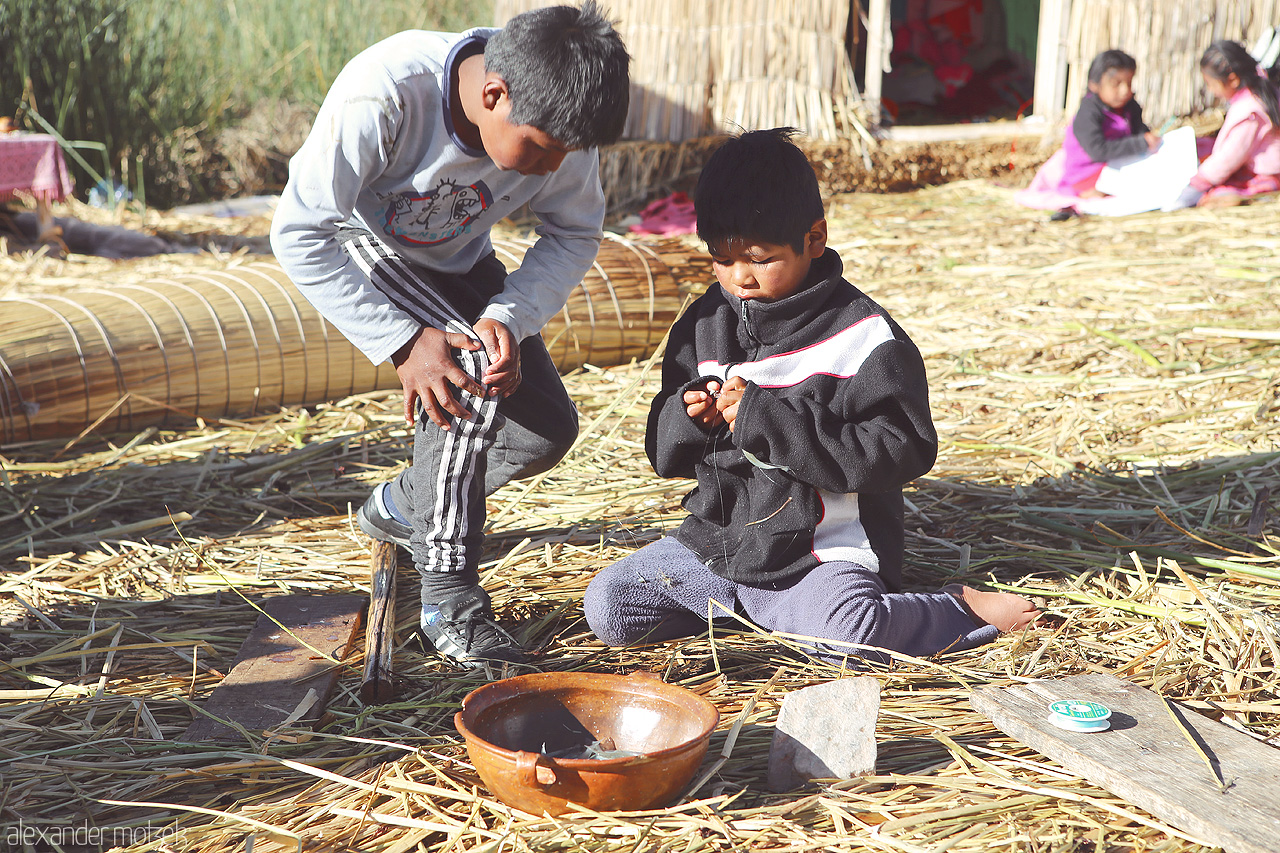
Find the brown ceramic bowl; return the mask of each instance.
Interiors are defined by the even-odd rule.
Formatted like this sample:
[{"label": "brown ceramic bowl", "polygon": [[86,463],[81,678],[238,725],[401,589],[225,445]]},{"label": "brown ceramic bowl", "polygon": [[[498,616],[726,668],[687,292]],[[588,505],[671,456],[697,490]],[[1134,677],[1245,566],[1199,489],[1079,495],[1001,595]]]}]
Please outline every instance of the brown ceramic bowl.
[{"label": "brown ceramic bowl", "polygon": [[[689,783],[707,751],[710,736],[720,717],[713,703],[686,689],[665,683],[650,673],[634,673],[628,676],[582,672],[552,672],[516,676],[482,686],[465,696],[453,722],[464,738],[473,766],[492,794],[507,805],[535,814],[557,815],[568,811],[572,802],[598,811],[646,809],[665,806]],[[581,756],[580,748],[591,743],[637,755],[605,758],[554,757],[558,754]]]}]

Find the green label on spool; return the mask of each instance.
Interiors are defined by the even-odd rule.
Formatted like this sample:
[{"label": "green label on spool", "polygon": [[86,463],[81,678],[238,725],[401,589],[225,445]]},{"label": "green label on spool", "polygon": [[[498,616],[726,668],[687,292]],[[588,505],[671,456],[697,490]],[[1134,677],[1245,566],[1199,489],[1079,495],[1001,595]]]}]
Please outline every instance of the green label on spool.
[{"label": "green label on spool", "polygon": [[1067,719],[1084,722],[1089,722],[1105,720],[1111,716],[1111,711],[1103,705],[1091,701],[1075,700],[1058,700],[1049,705],[1050,711]]}]

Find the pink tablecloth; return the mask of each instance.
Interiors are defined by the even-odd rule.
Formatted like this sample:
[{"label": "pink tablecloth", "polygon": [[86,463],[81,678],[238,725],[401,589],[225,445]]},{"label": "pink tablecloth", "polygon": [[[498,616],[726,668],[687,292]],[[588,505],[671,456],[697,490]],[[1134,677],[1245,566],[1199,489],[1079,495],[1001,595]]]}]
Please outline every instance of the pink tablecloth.
[{"label": "pink tablecloth", "polygon": [[73,185],[56,138],[49,134],[11,133],[0,135],[0,201],[11,200],[17,193],[29,195],[41,201],[62,201],[72,191]]}]

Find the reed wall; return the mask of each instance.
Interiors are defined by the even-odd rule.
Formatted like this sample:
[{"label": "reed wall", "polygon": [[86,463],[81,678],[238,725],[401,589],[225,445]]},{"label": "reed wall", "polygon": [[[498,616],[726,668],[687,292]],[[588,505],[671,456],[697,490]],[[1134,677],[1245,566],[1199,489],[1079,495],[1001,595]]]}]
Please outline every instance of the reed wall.
[{"label": "reed wall", "polygon": [[1066,37],[1068,70],[1065,103],[1066,115],[1072,115],[1087,89],[1087,75],[1090,62],[1102,49],[1120,48],[1136,58],[1135,91],[1148,123],[1155,127],[1167,119],[1197,113],[1210,105],[1202,89],[1198,60],[1206,47],[1216,39],[1231,39],[1250,47],[1266,27],[1280,25],[1280,0],[1076,0],[1071,4],[1069,28]]},{"label": "reed wall", "polygon": [[[615,20],[632,56],[632,106],[625,132],[626,138],[676,142],[729,131],[788,125],[819,139],[837,139],[843,117],[849,116],[856,93],[844,39],[851,9],[848,0],[734,0],[728,3],[701,0],[604,0],[608,15]],[[499,26],[520,11],[550,4],[550,0],[494,0],[495,20]]]}]

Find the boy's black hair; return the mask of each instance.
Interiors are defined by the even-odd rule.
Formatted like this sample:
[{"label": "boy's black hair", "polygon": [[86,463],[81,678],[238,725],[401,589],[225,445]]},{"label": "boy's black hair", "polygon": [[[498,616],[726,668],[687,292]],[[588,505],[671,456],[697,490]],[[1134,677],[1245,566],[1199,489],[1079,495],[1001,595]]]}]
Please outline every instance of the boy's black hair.
[{"label": "boy's black hair", "polygon": [[580,7],[562,5],[534,9],[515,16],[487,41],[484,51],[485,68],[503,77],[512,101],[508,122],[517,125],[532,125],[571,149],[596,147],[616,141],[622,135],[629,104],[629,56],[621,38],[593,0],[585,0]]},{"label": "boy's black hair", "polygon": [[1092,84],[1099,84],[1107,73],[1113,71],[1136,71],[1137,65],[1136,60],[1131,56],[1123,51],[1116,49],[1108,49],[1098,54],[1091,62],[1088,73],[1088,82]]},{"label": "boy's black hair", "polygon": [[698,235],[714,252],[742,239],[789,246],[796,252],[803,251],[805,235],[825,214],[817,179],[809,160],[790,138],[797,132],[792,127],[744,132],[726,141],[711,156],[702,171],[695,190],[695,209]]},{"label": "boy's black hair", "polygon": [[1225,82],[1232,73],[1236,74],[1241,86],[1247,88],[1260,102],[1268,116],[1273,128],[1280,128],[1280,107],[1275,89],[1267,77],[1259,73],[1258,62],[1241,44],[1228,40],[1219,40],[1212,43],[1201,56],[1200,65],[1201,71],[1216,80]]}]

